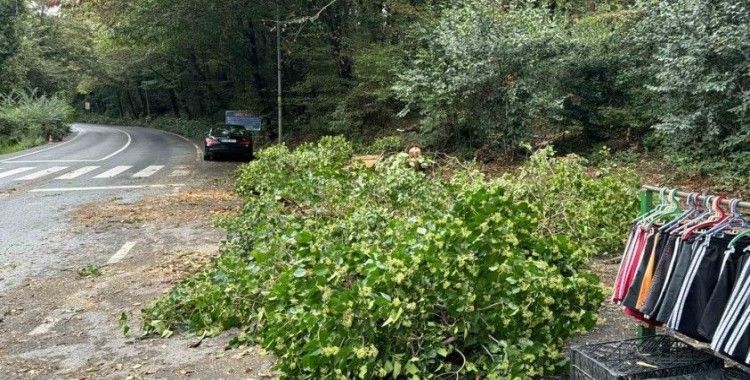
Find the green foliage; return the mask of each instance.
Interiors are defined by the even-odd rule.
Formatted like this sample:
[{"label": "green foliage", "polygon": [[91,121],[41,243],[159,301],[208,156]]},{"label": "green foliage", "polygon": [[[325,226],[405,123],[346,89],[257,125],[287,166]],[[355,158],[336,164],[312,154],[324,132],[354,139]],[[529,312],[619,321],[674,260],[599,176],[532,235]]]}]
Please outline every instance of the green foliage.
[{"label": "green foliage", "polygon": [[[573,155],[562,158],[554,158],[553,148],[546,148],[537,152],[517,171],[503,176],[500,181],[516,199],[521,199],[534,206],[540,217],[539,232],[545,235],[554,236],[561,234],[568,236],[585,252],[584,256],[618,254],[622,244],[622,237],[626,235],[631,221],[637,214],[637,200],[636,193],[640,185],[638,176],[630,169],[603,162],[594,169],[586,167],[586,159]],[[607,156],[606,149],[598,155]]]},{"label": "green foliage", "polygon": [[603,295],[597,278],[584,269],[585,253],[563,234],[541,234],[539,209],[512,195],[504,181],[492,183],[471,169],[455,169],[448,180],[438,166],[424,172],[411,169],[405,152],[391,156],[371,168],[350,161],[352,147],[340,138],[332,137],[290,151],[282,145],[260,151],[257,160],[241,168],[236,189],[246,202],[241,214],[224,222],[228,232],[226,249],[209,270],[187,279],[144,311],[146,331],[169,335],[175,329],[187,329],[198,334],[214,334],[231,327],[244,327],[238,342],[257,342],[278,356],[278,367],[286,378],[379,378],[451,376],[461,378],[517,378],[559,373],[565,363],[563,345],[567,337],[592,327]]},{"label": "green foliage", "polygon": [[648,89],[656,95],[653,105],[658,112],[660,122],[655,127],[666,136],[664,142],[676,152],[682,152],[696,160],[721,157],[738,162],[746,162],[750,144],[750,92],[746,91],[750,79],[750,60],[747,55],[750,50],[750,3],[744,0],[713,1],[709,0],[676,0],[644,3],[640,9],[643,16],[632,34],[637,50],[649,53],[640,71],[645,68],[650,74],[647,80]]},{"label": "green foliage", "polygon": [[19,16],[23,14],[25,10],[22,3],[18,0],[0,0],[0,76],[6,76],[4,68],[5,62],[16,54],[21,37],[18,32],[18,22]]},{"label": "green foliage", "polygon": [[97,277],[101,276],[101,272],[100,268],[92,264],[87,264],[87,265],[83,267],[78,270],[78,276],[82,278],[88,278]]},{"label": "green foliage", "polygon": [[584,134],[588,141],[606,138],[613,127],[626,128],[634,122],[633,115],[623,111],[626,101],[627,87],[618,81],[619,68],[626,58],[615,47],[631,19],[630,13],[621,11],[610,13],[591,12],[584,17],[571,17],[579,8],[568,2],[550,16],[550,9],[522,2],[505,9],[488,0],[465,0],[445,9],[437,20],[422,27],[417,36],[422,43],[406,64],[393,88],[400,99],[409,105],[401,113],[418,112],[422,117],[422,131],[427,137],[427,144],[443,146],[491,144],[495,148],[511,155],[522,143],[554,140],[567,133]]},{"label": "green foliage", "polygon": [[67,123],[73,115],[73,111],[69,104],[59,96],[53,96],[39,95],[35,92],[14,92],[8,95],[0,96],[0,147],[7,147],[17,145],[25,147],[31,146],[46,142],[48,138],[60,140],[70,131]]},{"label": "green foliage", "polygon": [[362,144],[364,145],[356,150],[361,153],[372,154],[393,153],[405,151],[406,144],[400,135],[392,135],[378,138],[368,144]]}]

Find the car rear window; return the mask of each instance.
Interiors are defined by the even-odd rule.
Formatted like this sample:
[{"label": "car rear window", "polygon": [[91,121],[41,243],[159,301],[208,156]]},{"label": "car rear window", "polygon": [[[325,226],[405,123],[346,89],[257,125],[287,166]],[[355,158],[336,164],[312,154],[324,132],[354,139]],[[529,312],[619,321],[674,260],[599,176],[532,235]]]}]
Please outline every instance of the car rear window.
[{"label": "car rear window", "polygon": [[244,127],[240,126],[221,126],[215,127],[212,131],[213,136],[243,136],[247,135],[248,131]]}]

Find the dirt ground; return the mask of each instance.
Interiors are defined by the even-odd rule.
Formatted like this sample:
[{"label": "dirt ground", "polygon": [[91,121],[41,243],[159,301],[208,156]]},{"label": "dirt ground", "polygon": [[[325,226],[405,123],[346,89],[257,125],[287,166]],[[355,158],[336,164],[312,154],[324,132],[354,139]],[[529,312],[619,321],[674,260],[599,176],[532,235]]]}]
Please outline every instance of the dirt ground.
[{"label": "dirt ground", "polygon": [[[20,286],[0,295],[0,379],[35,379],[64,378],[68,379],[211,378],[263,379],[276,377],[271,368],[274,358],[257,347],[227,349],[227,343],[238,331],[228,331],[219,336],[205,339],[184,334],[176,334],[168,339],[140,337],[141,308],[167,291],[183,278],[202,269],[217,254],[224,235],[223,231],[213,225],[213,220],[238,209],[241,203],[232,193],[228,174],[225,179],[213,179],[175,193],[150,196],[131,203],[115,198],[104,204],[88,204],[71,211],[68,239],[94,238],[105,240],[125,237],[137,243],[122,260],[98,267],[86,267],[96,273],[85,278],[81,266],[72,266],[56,276],[31,278]],[[132,330],[128,336],[124,335],[119,320],[124,313]]]},{"label": "dirt ground", "polygon": [[619,266],[620,262],[620,257],[597,257],[592,263],[591,269],[600,279],[605,290],[605,298],[599,311],[599,322],[596,327],[585,334],[572,338],[568,343],[569,347],[594,343],[622,340],[636,337],[638,322],[634,319],[626,315],[622,312],[622,307],[611,302],[610,297],[612,293],[612,289]]}]

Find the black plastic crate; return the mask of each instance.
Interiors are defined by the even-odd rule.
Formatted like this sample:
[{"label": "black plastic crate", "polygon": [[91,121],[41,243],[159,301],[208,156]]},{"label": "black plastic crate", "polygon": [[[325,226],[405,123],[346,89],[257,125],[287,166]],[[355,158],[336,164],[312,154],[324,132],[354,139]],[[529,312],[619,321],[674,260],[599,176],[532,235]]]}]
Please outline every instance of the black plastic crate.
[{"label": "black plastic crate", "polygon": [[579,346],[571,349],[571,379],[575,380],[592,379],[598,380],[615,379],[646,379],[693,374],[716,369],[723,367],[723,361],[706,352],[697,350],[683,342],[666,335],[655,335],[647,337]]}]

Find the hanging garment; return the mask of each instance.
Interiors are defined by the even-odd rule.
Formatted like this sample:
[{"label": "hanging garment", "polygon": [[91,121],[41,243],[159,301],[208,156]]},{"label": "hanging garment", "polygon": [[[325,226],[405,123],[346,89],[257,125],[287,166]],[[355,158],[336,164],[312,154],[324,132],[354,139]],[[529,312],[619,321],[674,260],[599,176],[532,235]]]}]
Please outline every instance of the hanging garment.
[{"label": "hanging garment", "polygon": [[679,251],[679,246],[681,241],[678,235],[670,234],[662,254],[659,259],[653,276],[651,288],[650,288],[644,304],[641,308],[641,312],[650,319],[657,314],[660,303],[673,270],[676,256],[676,251]]},{"label": "hanging garment", "polygon": [[679,292],[690,265],[693,253],[693,247],[700,245],[694,240],[690,241],[683,241],[680,247],[680,251],[677,255],[673,272],[666,287],[659,311],[654,320],[661,322],[667,322],[671,314]]},{"label": "hanging garment", "polygon": [[742,313],[750,299],[750,259],[744,259],[740,270],[740,274],[732,291],[729,299],[720,319],[719,323],[715,330],[711,343],[711,348],[716,351],[725,353],[724,348],[729,340],[734,336],[738,321],[740,320]]},{"label": "hanging garment", "polygon": [[657,264],[660,259],[663,255],[670,235],[665,232],[660,232],[656,235],[654,248],[651,256],[649,259],[641,285],[635,309],[642,313],[646,299],[653,284],[653,282]]},{"label": "hanging garment", "polygon": [[634,225],[631,229],[625,247],[620,264],[618,268],[618,272],[615,278],[615,283],[613,287],[612,301],[617,303],[622,299],[619,296],[622,279],[628,261],[632,255],[632,251],[636,241],[638,233],[637,225]]},{"label": "hanging garment", "polygon": [[727,250],[724,254],[724,259],[717,283],[705,308],[698,329],[698,333],[705,339],[712,340],[719,323],[724,310],[726,307],[733,289],[736,285],[741,273],[740,270],[750,255],[742,252],[750,243],[743,242]]},{"label": "hanging garment", "polygon": [[631,237],[625,251],[617,276],[612,299],[616,303],[620,303],[625,296],[629,286],[628,276],[633,265],[633,261],[638,259],[641,251],[642,251],[642,246],[645,242],[645,231],[638,225],[633,227]]},{"label": "hanging garment", "polygon": [[695,339],[707,341],[698,331],[698,326],[718,280],[722,265],[724,261],[724,254],[731,240],[726,238],[707,236],[696,251],[679,293],[672,313],[667,325],[671,328]]},{"label": "hanging garment", "polygon": [[622,301],[622,305],[632,310],[635,309],[639,294],[641,285],[644,279],[649,260],[653,253],[653,248],[658,238],[658,234],[655,234],[653,230],[649,230],[646,239],[646,243],[639,257],[638,263],[634,265],[635,269],[635,273],[631,280],[625,297]]},{"label": "hanging garment", "polygon": [[750,302],[745,302],[743,310],[740,316],[729,335],[723,348],[720,352],[732,358],[742,362],[746,360],[747,356],[750,351]]}]

